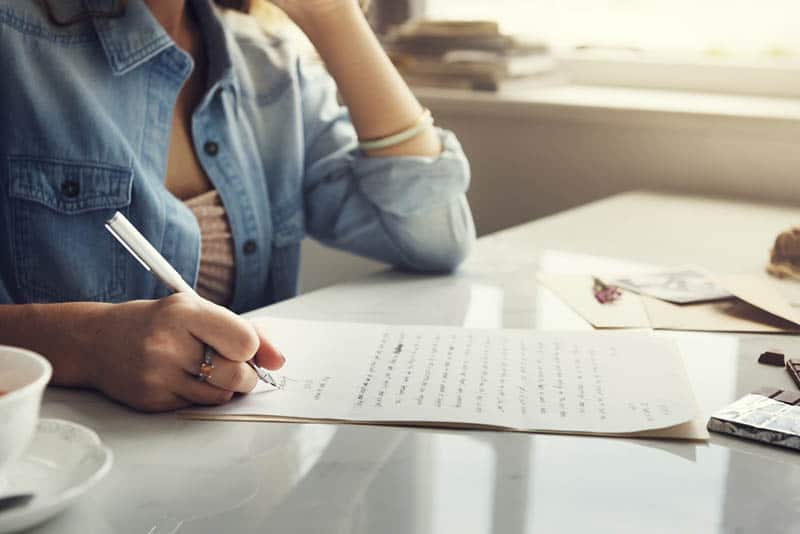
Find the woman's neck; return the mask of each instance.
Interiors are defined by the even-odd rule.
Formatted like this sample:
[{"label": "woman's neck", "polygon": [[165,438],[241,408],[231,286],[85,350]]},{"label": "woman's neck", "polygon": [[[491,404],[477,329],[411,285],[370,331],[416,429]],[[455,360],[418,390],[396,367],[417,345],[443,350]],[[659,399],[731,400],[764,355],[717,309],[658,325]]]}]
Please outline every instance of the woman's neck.
[{"label": "woman's neck", "polygon": [[186,0],[144,0],[155,19],[159,22],[172,39],[180,46],[186,43],[189,26],[186,5]]}]

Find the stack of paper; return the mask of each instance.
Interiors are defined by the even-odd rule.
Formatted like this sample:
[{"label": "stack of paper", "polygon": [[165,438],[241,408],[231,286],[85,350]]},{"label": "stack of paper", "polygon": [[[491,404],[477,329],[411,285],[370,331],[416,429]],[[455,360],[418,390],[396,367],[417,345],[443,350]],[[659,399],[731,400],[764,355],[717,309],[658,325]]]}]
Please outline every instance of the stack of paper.
[{"label": "stack of paper", "polygon": [[706,439],[707,434],[698,413],[681,357],[672,342],[645,334],[561,333],[514,330],[490,330],[419,326],[396,326],[261,319],[255,323],[287,356],[288,362],[278,375],[281,388],[259,390],[220,407],[189,410],[188,416],[214,419],[345,422],[568,433]]}]

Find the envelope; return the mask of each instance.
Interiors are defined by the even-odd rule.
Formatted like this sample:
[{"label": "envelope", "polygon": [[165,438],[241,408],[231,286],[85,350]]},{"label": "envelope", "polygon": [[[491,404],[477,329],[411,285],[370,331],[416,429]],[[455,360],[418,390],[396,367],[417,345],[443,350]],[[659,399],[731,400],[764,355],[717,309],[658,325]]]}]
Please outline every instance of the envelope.
[{"label": "envelope", "polygon": [[773,280],[766,274],[749,274],[716,277],[717,282],[738,298],[714,302],[679,305],[622,290],[622,297],[612,303],[601,304],[593,297],[593,276],[582,274],[568,274],[538,273],[538,281],[556,294],[595,328],[652,328],[656,329],[753,333],[773,333],[800,334],[800,283]]},{"label": "envelope", "polygon": [[792,279],[778,279],[765,273],[717,276],[716,281],[740,299],[756,307],[800,326],[800,282]]}]

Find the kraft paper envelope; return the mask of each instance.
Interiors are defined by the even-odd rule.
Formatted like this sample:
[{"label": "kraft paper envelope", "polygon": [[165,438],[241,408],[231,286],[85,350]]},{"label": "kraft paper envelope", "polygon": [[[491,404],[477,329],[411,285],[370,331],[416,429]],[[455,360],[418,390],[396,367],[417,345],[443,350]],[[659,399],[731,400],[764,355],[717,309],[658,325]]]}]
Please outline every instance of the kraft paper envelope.
[{"label": "kraft paper envelope", "polygon": [[754,306],[793,323],[800,325],[800,283],[793,280],[779,280],[765,273],[749,274],[729,275],[717,277],[717,282],[740,299]]},{"label": "kraft paper envelope", "polygon": [[612,303],[602,305],[595,299],[592,291],[593,277],[589,275],[539,273],[538,278],[541,283],[555,293],[595,328],[647,328],[677,330],[760,333],[800,333],[800,310],[793,309],[768,282],[759,276],[749,275],[719,278],[721,285],[740,298],[706,303],[679,305],[622,290],[622,298]]}]

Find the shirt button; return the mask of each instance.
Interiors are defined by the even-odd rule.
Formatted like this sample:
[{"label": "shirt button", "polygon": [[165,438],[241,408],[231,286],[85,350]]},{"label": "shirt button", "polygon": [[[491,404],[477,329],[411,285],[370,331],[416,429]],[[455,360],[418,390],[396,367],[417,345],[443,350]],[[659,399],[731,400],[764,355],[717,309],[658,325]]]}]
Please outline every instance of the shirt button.
[{"label": "shirt button", "polygon": [[78,196],[80,192],[80,186],[78,181],[72,180],[66,180],[62,182],[60,188],[63,195],[69,198],[74,198]]},{"label": "shirt button", "polygon": [[243,247],[243,251],[246,255],[250,255],[254,253],[257,249],[257,243],[253,240],[249,240],[244,243]]},{"label": "shirt button", "polygon": [[204,150],[206,154],[213,157],[217,155],[219,151],[219,147],[217,143],[212,141],[209,141],[204,144]]}]

